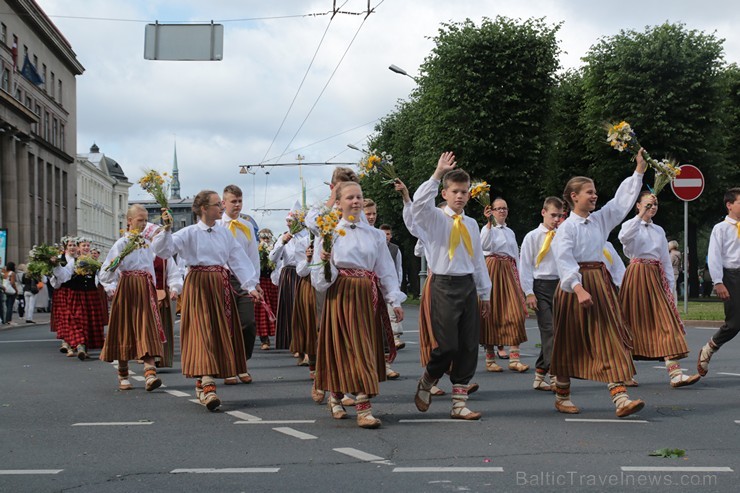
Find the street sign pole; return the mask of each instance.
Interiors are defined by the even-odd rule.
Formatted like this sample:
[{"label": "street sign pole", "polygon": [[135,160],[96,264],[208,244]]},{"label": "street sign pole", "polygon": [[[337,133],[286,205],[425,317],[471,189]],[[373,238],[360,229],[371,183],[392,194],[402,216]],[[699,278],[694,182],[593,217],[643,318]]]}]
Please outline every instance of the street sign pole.
[{"label": "street sign pole", "polygon": [[684,281],[683,285],[684,291],[684,309],[683,307],[684,314],[688,314],[688,243],[688,201],[684,201],[684,250],[683,263]]}]

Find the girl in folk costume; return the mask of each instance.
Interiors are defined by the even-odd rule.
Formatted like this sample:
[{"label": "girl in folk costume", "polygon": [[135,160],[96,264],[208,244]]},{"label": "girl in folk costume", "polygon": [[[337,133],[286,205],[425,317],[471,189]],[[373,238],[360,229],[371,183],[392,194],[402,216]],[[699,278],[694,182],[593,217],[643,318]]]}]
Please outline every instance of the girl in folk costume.
[{"label": "girl in folk costume", "polygon": [[[113,245],[106,258],[100,272],[100,278],[108,293],[113,295],[108,335],[100,356],[100,360],[109,362],[118,361],[118,374],[119,390],[131,390],[132,386],[129,380],[128,360],[143,360],[146,390],[151,391],[161,386],[162,382],[156,375],[155,358],[163,356],[163,344],[166,340],[157,303],[155,283],[154,256],[148,246],[148,242],[142,247],[136,249],[121,259],[119,257],[132,239],[131,233],[127,233]],[[128,230],[140,232],[147,226],[148,213],[144,207],[138,204],[130,206],[127,213]],[[120,262],[117,267],[109,268],[113,262]]]},{"label": "girl in folk costume", "polygon": [[155,284],[157,296],[157,302],[160,318],[165,336],[165,340],[162,345],[162,355],[156,359],[156,367],[172,368],[174,360],[174,314],[178,295],[182,292],[183,278],[181,269],[174,258],[164,259],[154,255],[154,262]]},{"label": "girl in folk costume", "polygon": [[597,197],[595,185],[589,177],[575,177],[568,181],[563,194],[573,213],[559,226],[552,245],[558,267],[560,282],[555,294],[554,309],[555,338],[550,372],[557,375],[555,407],[559,412],[573,414],[580,412],[570,399],[570,377],[607,382],[618,417],[625,417],[641,410],[645,406],[642,400],[630,401],[624,382],[631,380],[636,373],[630,352],[631,336],[620,307],[616,289],[604,264],[603,248],[609,232],[622,221],[637,199],[646,165],[641,149],[637,155],[637,166],[635,172],[621,183],[613,199],[595,212]]},{"label": "girl in folk costume", "polygon": [[261,345],[261,350],[270,350],[270,337],[275,335],[275,319],[274,314],[277,309],[278,292],[277,287],[272,281],[272,275],[276,267],[275,263],[269,260],[269,254],[274,244],[274,240],[272,231],[266,228],[258,231],[259,241],[258,249],[260,261],[260,286],[262,287],[265,303],[260,303],[255,306],[255,320],[257,331],[257,335],[260,339]]},{"label": "girl in folk costume", "polygon": [[[277,241],[269,255],[269,260],[281,266],[278,288],[277,320],[275,349],[290,349],[292,327],[291,326],[296,293],[298,285],[299,277],[296,273],[296,267],[297,261],[295,253],[297,243],[300,239],[308,236],[308,231],[304,229],[293,235],[289,232],[284,233]],[[290,213],[286,219],[287,226],[291,227],[293,223],[293,217]],[[304,364],[303,355],[299,354],[295,356],[300,358],[298,364]],[[301,206],[295,206],[292,212],[298,210]]]},{"label": "girl in folk costume", "polygon": [[193,202],[193,212],[201,217],[198,223],[171,233],[172,217],[166,209],[162,214],[165,231],[155,236],[151,246],[153,253],[166,259],[176,255],[190,268],[183,286],[181,320],[181,356],[182,374],[196,378],[196,394],[201,402],[212,412],[222,404],[216,393],[215,378],[226,378],[248,371],[242,333],[234,296],[229,279],[230,271],[238,278],[243,289],[258,302],[262,299],[257,289],[259,277],[243,249],[228,229],[216,225],[216,221],[221,217],[223,207],[218,194],[214,191],[206,190],[197,194]]},{"label": "girl in folk costume", "polygon": [[630,260],[619,295],[623,313],[632,331],[633,341],[632,358],[640,360],[664,360],[672,387],[683,387],[697,382],[701,377],[697,374],[691,376],[683,375],[678,360],[686,357],[689,352],[686,342],[683,324],[677,311],[673,294],[675,284],[665,231],[652,221],[659,207],[657,197],[648,191],[642,191],[636,204],[637,216],[622,224],[619,235],[625,254]]},{"label": "girl in folk costume", "polygon": [[52,297],[52,307],[50,321],[50,325],[51,331],[56,333],[56,338],[62,341],[60,352],[70,357],[75,357],[74,351],[67,341],[67,337],[70,305],[68,300],[71,293],[68,280],[72,277],[64,271],[73,267],[77,253],[77,244],[74,237],[65,236],[60,240],[65,250],[59,259],[59,263],[53,267],[53,274],[50,279],[50,284],[54,290]]},{"label": "girl in folk costume", "polygon": [[[500,372],[504,370],[495,362],[495,346],[510,346],[509,362],[508,367],[511,371],[526,372],[530,367],[520,362],[519,344],[527,341],[525,326],[527,311],[522,289],[520,284],[517,263],[520,256],[514,232],[505,225],[508,212],[507,202],[500,198],[496,198],[491,206],[485,207],[484,214],[489,221],[482,229],[480,237],[486,260],[486,266],[494,288],[491,294],[491,312],[482,321],[480,342],[486,347],[486,369],[490,372]],[[491,216],[495,219],[494,225],[490,220]]]},{"label": "girl in folk costume", "polygon": [[386,380],[383,336],[388,342],[392,357],[396,352],[390,327],[384,327],[381,315],[384,311],[384,302],[392,303],[398,319],[403,320],[403,310],[400,305],[406,298],[399,288],[395,268],[385,241],[385,235],[359,219],[364,205],[362,191],[358,184],[344,181],[335,187],[337,202],[343,216],[337,227],[338,236],[329,253],[322,248],[321,259],[330,263],[331,271],[330,279],[326,278],[325,268],[314,268],[311,275],[315,287],[326,294],[320,326],[315,387],[331,392],[329,407],[334,419],[346,418],[347,414],[341,402],[345,393],[356,394],[357,424],[364,428],[378,428],[382,423],[372,415],[370,398],[379,393],[379,381]]}]

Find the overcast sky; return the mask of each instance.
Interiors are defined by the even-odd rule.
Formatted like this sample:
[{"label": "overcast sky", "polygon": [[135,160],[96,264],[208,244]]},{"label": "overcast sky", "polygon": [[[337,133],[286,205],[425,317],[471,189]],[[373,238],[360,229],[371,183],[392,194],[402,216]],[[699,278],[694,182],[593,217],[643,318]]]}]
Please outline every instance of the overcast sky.
[{"label": "overcast sky", "polygon": [[[415,82],[386,69],[392,63],[414,75],[432,48],[431,40],[442,22],[501,16],[516,18],[544,17],[549,24],[564,23],[559,33],[562,67],[579,67],[580,59],[599,38],[668,21],[685,23],[688,28],[712,32],[725,39],[725,60],[736,64],[740,58],[740,9],[731,1],[645,0],[637,4],[596,2],[587,0],[370,0],[376,10],[363,22],[364,16],[338,15],[332,20],[326,15],[260,20],[245,19],[324,13],[332,9],[332,0],[125,0],[36,0],[68,39],[86,71],[77,80],[78,122],[77,152],[87,152],[94,141],[106,155],[118,160],[131,182],[136,182],[145,167],[171,170],[175,138],[183,197],[192,196],[205,187],[220,191],[231,182],[243,187],[248,212],[253,213],[260,224],[282,232],[284,211],[265,215],[254,208],[290,208],[300,193],[297,167],[257,170],[254,175],[239,174],[239,165],[266,162],[294,162],[298,152],[309,162],[356,162],[362,155],[346,147],[349,142],[362,147],[377,120],[392,111],[398,100],[407,97]],[[144,60],[144,32],[147,22],[212,21],[225,25],[223,62],[182,62]],[[304,167],[309,204],[325,198],[332,167]],[[277,132],[324,33],[326,37],[282,130]],[[367,0],[348,0],[341,10],[357,12],[367,9]],[[136,184],[129,193],[132,200],[148,198]],[[336,68],[336,73],[319,100],[320,93]],[[340,60],[355,34],[355,40],[340,65]]]}]

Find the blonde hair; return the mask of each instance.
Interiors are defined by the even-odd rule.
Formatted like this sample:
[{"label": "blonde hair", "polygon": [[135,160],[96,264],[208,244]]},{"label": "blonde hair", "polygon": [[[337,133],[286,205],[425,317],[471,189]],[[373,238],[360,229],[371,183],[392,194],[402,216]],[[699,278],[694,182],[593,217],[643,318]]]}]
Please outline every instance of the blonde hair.
[{"label": "blonde hair", "polygon": [[668,243],[669,252],[671,250],[677,250],[679,249],[679,245],[677,241],[673,240],[669,242]]},{"label": "blonde hair", "polygon": [[337,184],[335,188],[336,190],[336,199],[339,200],[341,199],[344,189],[345,189],[352,186],[357,186],[362,191],[361,187],[358,183],[350,181],[345,181],[347,182],[341,182]]},{"label": "blonde hair", "polygon": [[583,187],[587,184],[592,184],[594,183],[592,179],[587,177],[581,176],[577,176],[570,179],[567,183],[564,190],[563,194],[563,198],[572,210],[575,207],[571,197],[570,198],[571,193],[579,193]]},{"label": "blonde hair", "polygon": [[147,209],[142,205],[140,204],[133,204],[128,207],[126,218],[131,218],[135,215],[140,212],[148,213]]},{"label": "blonde hair", "polygon": [[333,172],[331,180],[331,184],[335,185],[342,182],[352,182],[359,183],[359,179],[355,171],[350,168],[346,167],[337,167]]}]

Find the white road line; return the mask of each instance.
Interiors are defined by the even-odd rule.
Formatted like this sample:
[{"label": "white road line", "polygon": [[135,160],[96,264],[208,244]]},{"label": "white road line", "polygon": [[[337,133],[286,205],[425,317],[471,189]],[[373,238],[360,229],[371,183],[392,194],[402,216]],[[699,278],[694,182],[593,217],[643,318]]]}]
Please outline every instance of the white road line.
[{"label": "white road line", "polygon": [[190,399],[189,401],[200,405],[202,403],[197,399]]},{"label": "white road line", "polygon": [[615,419],[586,419],[570,418],[566,418],[565,421],[568,422],[578,422],[601,423],[649,423],[649,421],[645,420],[627,419],[629,420]]},{"label": "white road line", "polygon": [[452,472],[504,472],[503,467],[395,467],[392,472],[405,473],[432,473],[441,472],[445,473]]},{"label": "white road line", "polygon": [[131,378],[137,381],[141,381],[141,382],[145,381],[145,377],[139,376],[131,376]]},{"label": "white road line", "polygon": [[28,469],[26,470],[20,469],[18,470],[0,470],[0,475],[44,475],[57,474],[63,471],[63,469]]},{"label": "white road line", "polygon": [[420,423],[473,423],[480,422],[480,420],[475,420],[471,421],[469,420],[453,419],[449,418],[443,419],[421,418],[419,419],[400,419],[398,423],[413,423],[411,424]]},{"label": "white road line", "polygon": [[[653,368],[660,370],[666,370],[666,367],[664,366],[653,366]],[[688,369],[684,368],[680,368],[680,371],[685,372],[689,371]]]},{"label": "white road line", "polygon": [[58,339],[43,339],[39,340],[16,340],[0,341],[0,344],[18,343],[22,343],[43,342],[49,342],[58,341]]},{"label": "white road line", "polygon": [[740,420],[736,420],[734,421],[736,424],[740,424]]},{"label": "white road line", "polygon": [[233,423],[237,425],[244,424],[249,424],[251,425],[256,424],[258,425],[265,424],[311,424],[315,423],[315,420],[248,420],[246,421],[236,421]]},{"label": "white road line", "polygon": [[679,467],[660,466],[656,467],[648,466],[622,466],[621,470],[625,472],[734,472],[732,468],[728,467]]},{"label": "white road line", "polygon": [[187,393],[177,390],[165,390],[165,392],[176,397],[190,397],[191,395]]},{"label": "white road line", "polygon": [[289,427],[277,427],[272,430],[303,440],[317,439],[317,437],[294,429]]},{"label": "white road line", "polygon": [[222,468],[218,469],[214,468],[194,468],[192,469],[175,469],[169,472],[172,474],[181,474],[185,473],[198,474],[232,474],[255,473],[275,473],[279,472],[280,468]]},{"label": "white road line", "polygon": [[740,377],[740,374],[736,373],[718,372],[716,373],[719,375],[736,376]]},{"label": "white road line", "polygon": [[339,453],[364,461],[368,462],[384,464],[388,465],[392,465],[389,461],[381,457],[376,456],[359,450],[354,448],[334,448],[333,450]]},{"label": "white road line", "polygon": [[138,421],[134,422],[87,422],[75,423],[71,426],[129,426],[146,425],[150,425],[154,423],[153,421]]},{"label": "white road line", "polygon": [[258,417],[244,412],[238,411],[229,411],[225,413],[239,419],[246,421],[261,421],[261,418]]}]

